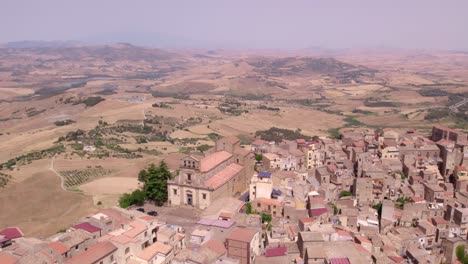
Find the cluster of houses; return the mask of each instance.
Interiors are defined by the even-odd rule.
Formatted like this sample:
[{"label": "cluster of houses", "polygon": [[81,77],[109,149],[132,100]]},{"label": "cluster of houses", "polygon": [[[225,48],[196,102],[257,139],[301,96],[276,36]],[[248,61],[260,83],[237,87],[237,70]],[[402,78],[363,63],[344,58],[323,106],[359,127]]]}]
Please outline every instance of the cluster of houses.
[{"label": "cluster of houses", "polygon": [[0,231],[0,259],[0,263],[4,264],[17,263],[65,263],[69,264],[94,263],[106,264],[111,263],[139,263],[143,264],[156,263],[168,263],[178,251],[185,247],[184,242],[185,235],[179,227],[160,222],[154,217],[135,211],[129,211],[115,208],[102,210],[82,219],[76,224],[64,231],[45,239],[25,237],[18,227],[10,227]]},{"label": "cluster of houses", "polygon": [[[450,263],[456,262],[455,251],[460,244],[468,250],[468,138],[466,133],[441,126],[434,126],[430,137],[411,131],[400,132],[392,129],[377,131],[369,129],[355,129],[343,132],[339,140],[320,138],[310,141],[301,139],[278,142],[267,142],[257,138],[251,145],[251,151],[263,156],[262,164],[258,164],[260,172],[252,178],[249,190],[250,203],[255,211],[273,215],[272,232],[267,232],[266,241],[279,241],[279,246],[295,242],[299,248],[301,261],[305,263],[349,263],[345,262],[334,262],[334,258],[347,257],[350,263]],[[349,241],[350,245],[346,247],[349,252],[354,246],[358,248],[341,257],[343,250],[337,250],[338,242]]]},{"label": "cluster of houses", "polygon": [[[27,238],[18,228],[12,227],[0,231],[0,263],[97,263],[160,264],[164,263],[187,264],[244,264],[257,263],[264,264],[287,263],[306,264],[313,263],[336,264],[363,263],[457,263],[456,248],[464,247],[468,252],[468,137],[466,133],[435,125],[430,136],[422,135],[412,131],[356,129],[343,132],[340,139],[318,138],[310,141],[302,139],[268,142],[258,139],[249,146],[242,146],[239,139],[232,137],[221,138],[213,148],[203,155],[189,154],[181,159],[177,175],[168,182],[168,206],[180,210],[195,210],[202,213],[191,219],[166,218],[166,222],[135,210],[105,209],[82,219],[66,231],[45,239]],[[255,159],[259,154],[263,155],[261,162]]]}]

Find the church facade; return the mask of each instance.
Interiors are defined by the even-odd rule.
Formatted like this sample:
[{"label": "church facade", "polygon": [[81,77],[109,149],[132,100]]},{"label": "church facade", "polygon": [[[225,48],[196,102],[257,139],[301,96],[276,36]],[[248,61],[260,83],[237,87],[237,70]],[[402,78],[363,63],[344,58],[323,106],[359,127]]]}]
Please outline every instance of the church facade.
[{"label": "church facade", "polygon": [[240,146],[240,140],[234,137],[227,137],[217,141],[215,147],[210,150],[205,156],[191,155],[187,155],[180,160],[178,175],[172,180],[168,181],[168,198],[169,204],[175,206],[184,205],[197,207],[201,209],[207,208],[214,200],[225,197],[239,196],[243,193],[248,190],[250,179],[254,172],[253,168],[254,164],[254,154]]}]

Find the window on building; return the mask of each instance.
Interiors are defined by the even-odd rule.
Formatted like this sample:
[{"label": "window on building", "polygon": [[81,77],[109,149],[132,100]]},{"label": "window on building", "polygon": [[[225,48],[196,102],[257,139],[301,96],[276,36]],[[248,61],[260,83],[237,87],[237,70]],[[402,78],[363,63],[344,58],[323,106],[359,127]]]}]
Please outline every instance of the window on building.
[{"label": "window on building", "polygon": [[113,262],[114,260],[114,256],[112,254],[110,257],[110,261]]},{"label": "window on building", "polygon": [[125,254],[127,254],[131,251],[130,250],[128,246],[125,250]]},{"label": "window on building", "polygon": [[173,194],[176,195],[177,195],[177,189],[173,189]]},{"label": "window on building", "polygon": [[75,250],[78,250],[78,247],[80,246],[76,245],[75,248]]},{"label": "window on building", "polygon": [[202,193],[202,198],[205,199],[206,199],[207,195],[206,193]]},{"label": "window on building", "polygon": [[260,207],[262,205],[259,203],[257,203],[257,206]]},{"label": "window on building", "polygon": [[189,181],[193,180],[191,178],[192,175],[191,174],[187,174],[187,180]]},{"label": "window on building", "polygon": [[147,237],[148,233],[147,235],[147,231],[145,231],[144,236],[145,237]]}]

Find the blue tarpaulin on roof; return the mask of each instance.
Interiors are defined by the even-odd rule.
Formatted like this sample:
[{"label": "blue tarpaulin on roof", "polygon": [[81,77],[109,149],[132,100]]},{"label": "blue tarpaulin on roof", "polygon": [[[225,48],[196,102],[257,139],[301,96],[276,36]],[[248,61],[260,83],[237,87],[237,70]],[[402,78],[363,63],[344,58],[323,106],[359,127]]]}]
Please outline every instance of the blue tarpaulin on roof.
[{"label": "blue tarpaulin on roof", "polygon": [[269,172],[259,172],[258,177],[261,178],[269,178],[271,177],[271,173]]},{"label": "blue tarpaulin on roof", "polygon": [[282,191],[278,189],[273,189],[272,191],[272,195],[279,196],[283,195],[282,194]]}]

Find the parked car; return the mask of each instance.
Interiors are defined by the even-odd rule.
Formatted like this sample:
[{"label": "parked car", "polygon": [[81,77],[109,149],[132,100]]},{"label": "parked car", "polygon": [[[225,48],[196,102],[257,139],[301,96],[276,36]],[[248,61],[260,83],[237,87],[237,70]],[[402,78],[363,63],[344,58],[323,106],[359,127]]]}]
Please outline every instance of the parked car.
[{"label": "parked car", "polygon": [[136,210],[141,212],[144,213],[145,212],[144,208],[137,208]]},{"label": "parked car", "polygon": [[151,216],[156,216],[159,214],[155,211],[149,211],[147,214]]}]

